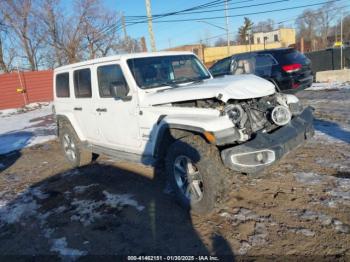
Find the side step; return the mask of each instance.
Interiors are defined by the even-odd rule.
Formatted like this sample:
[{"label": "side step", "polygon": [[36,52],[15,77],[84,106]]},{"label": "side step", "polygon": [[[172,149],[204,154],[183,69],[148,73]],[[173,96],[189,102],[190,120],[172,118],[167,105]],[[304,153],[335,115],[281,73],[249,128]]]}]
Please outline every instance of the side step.
[{"label": "side step", "polygon": [[108,148],[102,146],[91,144],[86,144],[85,146],[94,153],[107,155],[109,157],[118,161],[126,161],[145,165],[150,166],[154,166],[154,165],[156,161],[153,157],[149,156],[126,152]]}]

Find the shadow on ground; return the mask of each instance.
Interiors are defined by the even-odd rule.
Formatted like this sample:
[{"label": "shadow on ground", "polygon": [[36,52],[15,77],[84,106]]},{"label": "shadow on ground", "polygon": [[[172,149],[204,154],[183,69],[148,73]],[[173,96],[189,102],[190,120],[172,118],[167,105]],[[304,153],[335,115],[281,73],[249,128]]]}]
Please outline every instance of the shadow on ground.
[{"label": "shadow on ground", "polygon": [[155,175],[153,179],[128,170],[109,165],[96,163],[89,166],[57,174],[48,179],[34,185],[10,203],[0,209],[0,255],[51,255],[66,256],[72,255],[82,260],[89,259],[89,255],[210,255],[228,255],[232,262],[233,254],[229,244],[221,235],[213,235],[210,250],[201,240],[194,228],[190,213],[184,210],[174,203],[173,198],[163,192],[164,182]]},{"label": "shadow on ground", "polygon": [[350,143],[350,131],[344,129],[338,124],[334,122],[329,121],[322,119],[315,119],[314,122],[314,126],[316,130],[321,132],[327,135],[340,140],[347,143]]}]

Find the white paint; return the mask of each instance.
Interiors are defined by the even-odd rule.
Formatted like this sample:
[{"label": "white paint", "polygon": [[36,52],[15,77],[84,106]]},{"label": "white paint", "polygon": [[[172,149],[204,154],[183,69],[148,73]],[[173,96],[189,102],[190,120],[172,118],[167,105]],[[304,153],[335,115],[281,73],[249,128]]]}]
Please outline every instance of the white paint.
[{"label": "white paint", "polygon": [[[144,96],[144,98],[140,101],[142,105],[151,105],[164,104],[174,102],[199,99],[212,98],[221,96],[220,100],[226,102],[230,99],[238,100],[256,98],[270,95],[275,93],[275,86],[270,82],[254,75],[230,75],[218,78],[205,80],[201,83],[189,84],[183,87],[163,89],[154,89]],[[164,90],[160,92],[155,92],[158,90]]]}]

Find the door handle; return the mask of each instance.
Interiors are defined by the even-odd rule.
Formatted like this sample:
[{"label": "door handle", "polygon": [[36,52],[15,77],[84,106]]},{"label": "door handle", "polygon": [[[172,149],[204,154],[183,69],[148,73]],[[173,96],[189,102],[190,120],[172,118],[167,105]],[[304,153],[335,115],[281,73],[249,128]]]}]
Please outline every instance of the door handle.
[{"label": "door handle", "polygon": [[107,109],[105,108],[97,108],[96,111],[99,112],[107,112]]},{"label": "door handle", "polygon": [[74,110],[77,111],[82,111],[82,107],[74,107]]}]

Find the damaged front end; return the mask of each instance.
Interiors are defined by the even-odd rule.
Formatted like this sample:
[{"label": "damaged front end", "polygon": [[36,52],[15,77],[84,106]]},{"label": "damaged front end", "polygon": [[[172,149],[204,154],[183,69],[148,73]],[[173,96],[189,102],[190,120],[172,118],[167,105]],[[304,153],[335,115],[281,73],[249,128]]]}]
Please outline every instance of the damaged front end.
[{"label": "damaged front end", "polygon": [[295,97],[276,93],[269,96],[244,100],[229,100],[225,103],[217,98],[204,99],[178,102],[172,103],[172,106],[179,107],[189,107],[215,109],[219,111],[221,117],[227,117],[233,122],[233,128],[231,128],[214,133],[216,140],[216,145],[221,146],[241,143],[252,139],[258,131],[266,133],[270,133],[282,126],[283,126],[289,123],[293,117],[299,115],[302,111],[302,107],[299,101]]}]

